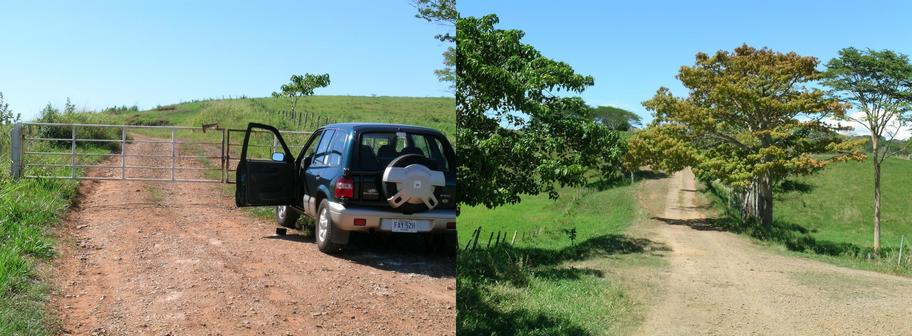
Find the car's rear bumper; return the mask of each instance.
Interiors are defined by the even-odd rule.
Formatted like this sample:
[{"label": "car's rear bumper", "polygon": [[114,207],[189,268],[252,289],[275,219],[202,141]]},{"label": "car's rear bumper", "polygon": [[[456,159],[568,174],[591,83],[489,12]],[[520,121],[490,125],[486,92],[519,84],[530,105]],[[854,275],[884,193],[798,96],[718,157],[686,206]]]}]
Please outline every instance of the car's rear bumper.
[{"label": "car's rear bumper", "polygon": [[[420,213],[406,215],[398,212],[371,208],[359,207],[346,207],[342,204],[334,202],[329,202],[329,208],[330,216],[334,224],[340,229],[348,231],[365,231],[369,230],[392,231],[391,227],[388,223],[384,226],[383,219],[406,219],[415,220],[422,224],[416,226],[417,232],[440,232],[447,231],[447,224],[456,222],[456,209],[436,209]],[[355,226],[355,219],[364,219],[365,224],[362,226]]]}]

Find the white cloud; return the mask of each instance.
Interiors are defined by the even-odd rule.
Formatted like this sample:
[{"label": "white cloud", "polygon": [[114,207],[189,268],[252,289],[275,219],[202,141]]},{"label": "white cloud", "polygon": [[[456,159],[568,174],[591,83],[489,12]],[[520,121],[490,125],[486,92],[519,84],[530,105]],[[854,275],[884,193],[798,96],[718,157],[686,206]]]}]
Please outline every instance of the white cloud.
[{"label": "white cloud", "polygon": [[[870,135],[870,131],[861,123],[855,121],[845,120],[827,119],[823,121],[829,125],[834,126],[851,127],[853,130],[839,131],[840,134],[853,135]],[[911,125],[907,123],[900,127],[900,123],[895,119],[886,129],[884,136],[889,139],[895,132],[896,134],[895,139],[902,140],[909,139],[912,134],[912,130]],[[857,120],[863,120],[865,116],[863,112],[858,111],[851,114],[852,117]]]}]

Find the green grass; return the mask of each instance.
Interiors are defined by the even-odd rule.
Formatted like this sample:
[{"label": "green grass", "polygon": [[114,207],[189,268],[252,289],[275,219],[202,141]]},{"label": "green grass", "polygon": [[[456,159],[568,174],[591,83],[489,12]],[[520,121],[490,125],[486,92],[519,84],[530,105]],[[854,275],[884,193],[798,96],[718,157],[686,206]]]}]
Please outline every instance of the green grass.
[{"label": "green grass", "polygon": [[[657,248],[651,241],[627,237],[622,232],[641,215],[633,195],[636,186],[623,186],[605,190],[583,189],[562,189],[560,199],[553,201],[542,195],[525,197],[521,203],[493,209],[478,207],[463,208],[459,217],[459,232],[461,247],[457,259],[457,334],[523,335],[588,334],[623,334],[632,330],[638,320],[636,310],[638,303],[627,294],[621,281],[613,274],[619,267],[655,265],[657,257],[646,256],[648,251]],[[495,247],[487,248],[490,232],[505,232],[506,242]],[[464,250],[477,227],[482,227],[479,248]],[[572,228],[576,230],[576,239],[572,243],[569,232]],[[515,231],[518,239],[510,246]]]},{"label": "green grass", "polygon": [[[74,180],[46,179],[22,179],[14,182],[10,176],[10,125],[0,125],[0,283],[0,335],[46,335],[56,333],[54,318],[47,313],[45,308],[49,287],[38,274],[38,269],[55,255],[55,244],[50,235],[51,228],[58,223],[76,195],[78,182]],[[110,118],[101,114],[80,113],[71,115],[58,116],[54,122],[77,122],[81,123],[110,122]],[[71,170],[64,168],[28,167],[25,174],[38,175],[68,175]],[[48,142],[34,142],[29,145],[29,151],[56,152],[69,151],[69,147],[58,147]],[[70,162],[69,156],[32,157],[29,162],[34,163],[61,164]],[[77,153],[108,153],[112,148],[82,145],[77,147]],[[102,132],[88,135],[81,131],[79,137],[109,138],[115,135]],[[87,158],[80,157],[79,163],[90,164],[99,161],[100,155]],[[47,128],[34,131],[49,134],[63,131]]]},{"label": "green grass", "polygon": [[[747,234],[769,245],[780,248],[789,253],[809,257],[843,266],[912,276],[912,253],[908,245],[912,237],[912,198],[909,193],[912,182],[912,161],[892,158],[885,161],[882,169],[881,243],[882,251],[879,257],[873,254],[873,168],[870,162],[850,162],[833,164],[817,174],[791,178],[785,186],[777,189],[774,194],[774,224],[772,230],[760,230],[754,225],[742,223],[731,216],[726,225],[733,231]],[[903,236],[906,242],[903,253],[903,264],[898,263],[900,241]],[[713,196],[718,207],[724,204],[724,192]]]},{"label": "green grass", "polygon": [[[437,129],[451,137],[455,134],[455,100],[451,98],[411,97],[320,96],[302,97],[298,103],[298,112],[305,112],[320,118],[340,122],[369,122],[402,123],[429,127]],[[312,130],[313,122],[306,125],[298,125],[281,112],[290,110],[291,100],[287,98],[240,98],[235,99],[197,101],[170,105],[157,110],[116,114],[125,123],[140,125],[167,125],[200,126],[204,124],[217,123],[224,128],[245,128],[248,122],[258,122],[272,125],[285,130]]]},{"label": "green grass", "polygon": [[[873,246],[873,168],[870,162],[848,162],[832,165],[820,174],[793,179],[810,187],[808,192],[793,191],[779,194],[775,210],[776,219],[805,227],[816,239],[837,242],[842,242],[867,247]],[[898,248],[901,236],[912,238],[912,165],[912,160],[890,159],[884,162],[882,169],[881,246]]]}]

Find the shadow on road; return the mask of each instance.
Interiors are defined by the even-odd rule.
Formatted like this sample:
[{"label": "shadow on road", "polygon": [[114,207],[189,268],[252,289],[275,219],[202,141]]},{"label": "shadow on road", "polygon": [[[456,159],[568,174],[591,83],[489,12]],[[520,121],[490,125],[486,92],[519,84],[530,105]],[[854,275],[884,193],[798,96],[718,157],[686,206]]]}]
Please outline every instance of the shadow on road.
[{"label": "shadow on road", "polygon": [[693,229],[701,231],[727,231],[719,224],[724,219],[709,218],[687,219],[676,219],[660,217],[650,217],[653,219],[671,225],[680,225],[687,226]]},{"label": "shadow on road", "polygon": [[[342,252],[332,256],[381,270],[409,274],[418,274],[436,278],[455,277],[456,269],[454,251],[443,251],[439,241],[428,240],[422,235],[352,233],[348,244]],[[287,235],[274,235],[261,237],[265,239],[282,240],[310,244],[315,243],[313,235],[294,230],[289,230]]]}]

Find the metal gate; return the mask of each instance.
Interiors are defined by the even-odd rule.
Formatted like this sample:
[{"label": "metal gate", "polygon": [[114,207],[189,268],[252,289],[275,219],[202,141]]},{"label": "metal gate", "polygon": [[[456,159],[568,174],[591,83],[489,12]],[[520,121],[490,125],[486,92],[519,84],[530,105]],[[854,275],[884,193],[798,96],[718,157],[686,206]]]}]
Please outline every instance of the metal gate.
[{"label": "metal gate", "polygon": [[[60,179],[192,182],[233,183],[244,135],[245,129],[223,129],[214,124],[200,127],[112,125],[90,124],[27,123],[19,123],[13,127],[11,134],[12,177],[17,178],[43,178]],[[252,141],[248,147],[261,149],[248,151],[254,154],[271,147],[273,152],[277,147],[277,140],[270,134],[271,140],[261,136],[252,136]],[[312,132],[298,131],[281,131],[284,137],[291,139],[306,139]],[[288,143],[289,148],[300,148],[305,141]]]}]

